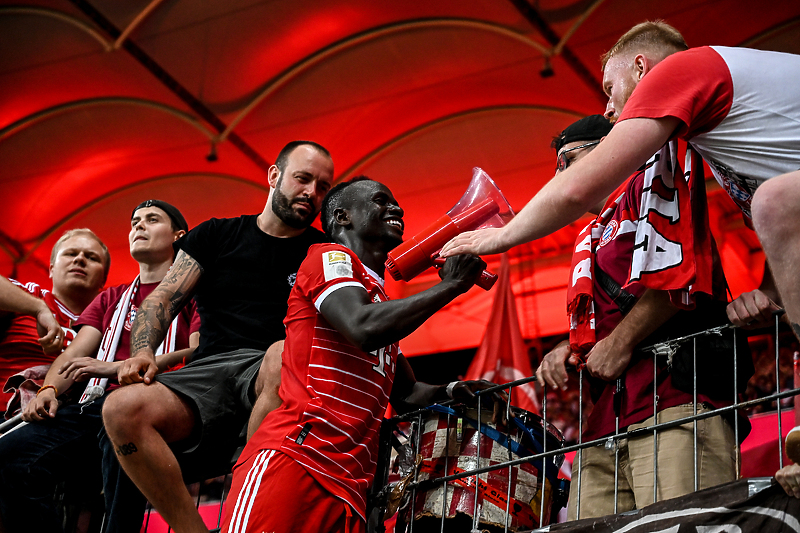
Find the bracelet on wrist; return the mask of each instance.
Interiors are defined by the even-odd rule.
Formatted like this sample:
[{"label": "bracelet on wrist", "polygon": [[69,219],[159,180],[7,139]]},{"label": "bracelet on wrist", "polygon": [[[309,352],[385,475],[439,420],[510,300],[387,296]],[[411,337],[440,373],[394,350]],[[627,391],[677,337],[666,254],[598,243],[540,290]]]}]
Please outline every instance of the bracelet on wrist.
[{"label": "bracelet on wrist", "polygon": [[37,396],[42,392],[45,390],[49,389],[53,389],[54,391],[55,396],[58,396],[58,392],[56,386],[52,385],[45,385],[41,387],[40,387],[37,392],[36,394]]},{"label": "bracelet on wrist", "polygon": [[449,383],[446,388],[446,393],[449,399],[454,399],[453,394],[453,390],[458,383],[461,383],[458,381],[454,381],[450,383]]}]

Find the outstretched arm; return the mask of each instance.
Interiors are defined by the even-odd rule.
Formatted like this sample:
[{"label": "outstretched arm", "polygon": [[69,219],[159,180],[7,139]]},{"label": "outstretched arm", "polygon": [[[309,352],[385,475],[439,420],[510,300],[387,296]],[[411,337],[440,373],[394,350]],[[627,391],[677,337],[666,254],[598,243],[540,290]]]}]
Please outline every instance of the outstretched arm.
[{"label": "outstretched arm", "polygon": [[[401,413],[449,400],[472,405],[476,400],[475,392],[496,386],[496,384],[485,380],[458,381],[452,386],[452,397],[448,396],[447,389],[448,385],[433,385],[417,381],[410,365],[401,353],[397,362],[397,368],[391,394],[390,401],[393,407]],[[492,404],[493,412],[493,424],[505,424],[505,404],[508,398],[501,390],[483,397]]]},{"label": "outstretched arm", "polygon": [[573,166],[558,174],[538,192],[507,226],[497,229],[487,229],[463,233],[447,243],[439,254],[443,257],[466,253],[485,255],[503,252],[517,245],[544,237],[573,222],[582,216],[593,206],[610,194],[665,144],[678,125],[678,118],[669,117],[658,119],[639,118],[626,120],[616,125],[605,139],[591,152]]},{"label": "outstretched arm", "polygon": [[158,370],[154,353],[164,338],[174,317],[189,300],[204,271],[198,262],[181,249],[169,271],[157,288],[146,298],[137,312],[131,332],[131,358],[123,362],[118,372],[119,384],[124,385],[140,382],[151,383]]},{"label": "outstretched arm", "polygon": [[49,355],[55,355],[61,352],[63,344],[63,332],[52,313],[43,300],[35,297],[14,284],[4,277],[0,276],[0,311],[12,312],[17,314],[28,315],[36,318],[38,331],[41,336],[39,342],[42,346],[45,353]]},{"label": "outstretched arm", "polygon": [[462,256],[448,259],[440,272],[442,280],[433,287],[407,298],[377,303],[372,302],[364,290],[356,287],[342,287],[330,294],[321,304],[320,311],[327,321],[357,347],[367,352],[389,345],[405,337],[416,329],[437,311],[461,294],[470,289],[487,265],[477,256]]}]

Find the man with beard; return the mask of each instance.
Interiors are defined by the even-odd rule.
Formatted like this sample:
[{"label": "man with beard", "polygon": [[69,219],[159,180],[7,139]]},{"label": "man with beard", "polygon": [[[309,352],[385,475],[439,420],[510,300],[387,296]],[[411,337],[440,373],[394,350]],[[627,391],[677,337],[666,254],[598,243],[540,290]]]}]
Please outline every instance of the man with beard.
[{"label": "man with beard", "polygon": [[[475,391],[493,385],[482,381],[459,382],[438,386],[417,382],[397,343],[450,301],[471,288],[486,264],[479,258],[467,255],[446,261],[441,273],[442,282],[409,298],[389,301],[383,289],[384,263],[389,252],[403,241],[403,212],[387,186],[363,177],[337,185],[326,198],[322,212],[323,226],[335,244],[312,245],[297,275],[297,281],[290,295],[286,320],[287,336],[280,382],[282,405],[268,415],[246,447],[236,465],[222,532],[361,532],[365,531],[366,491],[374,480],[380,423],[390,400],[395,408],[412,405],[420,407],[448,399],[469,400]],[[495,420],[503,403],[495,401]]]},{"label": "man with beard", "polygon": [[[131,358],[124,362],[117,376],[122,387],[109,396],[103,408],[104,424],[124,470],[171,526],[178,531],[206,530],[183,479],[203,479],[227,471],[253,410],[252,427],[256,427],[265,414],[277,406],[276,391],[288,297],[298,269],[310,245],[326,241],[323,234],[310,226],[333,179],[333,163],[327,149],[310,141],[294,141],[283,148],[269,171],[270,195],[262,213],[230,219],[212,219],[201,224],[175,243],[178,252],[172,269],[140,307],[131,332]],[[200,343],[190,364],[176,371],[156,377],[157,368],[153,353],[162,341],[172,319],[193,295],[201,318]]]}]

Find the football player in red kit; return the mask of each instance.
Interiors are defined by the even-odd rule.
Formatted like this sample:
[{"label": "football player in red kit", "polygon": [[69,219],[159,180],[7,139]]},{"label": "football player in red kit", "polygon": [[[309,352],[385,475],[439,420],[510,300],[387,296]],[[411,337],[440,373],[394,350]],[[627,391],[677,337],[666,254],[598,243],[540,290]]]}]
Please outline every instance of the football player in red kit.
[{"label": "football player in red kit", "polygon": [[247,445],[234,469],[233,486],[226,503],[224,532],[365,531],[366,493],[374,478],[381,420],[390,400],[395,407],[406,405],[422,406],[451,397],[468,401],[476,390],[492,385],[487,382],[459,382],[440,387],[417,382],[409,365],[397,346],[399,340],[411,333],[438,310],[474,285],[486,264],[476,256],[466,255],[443,265],[440,282],[426,291],[402,300],[389,301],[383,288],[384,263],[389,252],[403,241],[403,212],[387,187],[367,178],[358,178],[332,188],[322,207],[322,225],[334,243],[313,245],[301,266],[289,300],[280,392],[283,405],[268,415]]}]

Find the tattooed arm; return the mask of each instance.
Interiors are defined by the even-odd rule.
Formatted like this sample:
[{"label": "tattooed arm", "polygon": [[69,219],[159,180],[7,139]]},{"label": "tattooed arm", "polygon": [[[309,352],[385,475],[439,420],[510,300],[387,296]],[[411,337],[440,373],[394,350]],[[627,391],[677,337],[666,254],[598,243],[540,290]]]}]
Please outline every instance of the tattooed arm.
[{"label": "tattooed arm", "polygon": [[151,383],[158,370],[154,354],[157,348],[161,344],[172,321],[182,308],[189,300],[203,272],[202,267],[191,256],[180,250],[171,268],[159,285],[142,303],[136,314],[130,335],[131,349],[131,358],[123,362],[118,372],[118,380],[121,385],[143,382],[147,384]]}]

